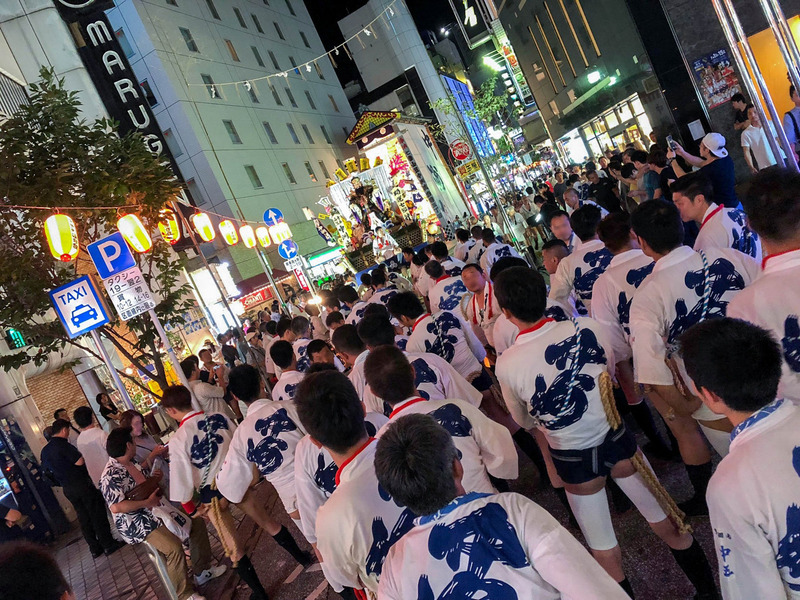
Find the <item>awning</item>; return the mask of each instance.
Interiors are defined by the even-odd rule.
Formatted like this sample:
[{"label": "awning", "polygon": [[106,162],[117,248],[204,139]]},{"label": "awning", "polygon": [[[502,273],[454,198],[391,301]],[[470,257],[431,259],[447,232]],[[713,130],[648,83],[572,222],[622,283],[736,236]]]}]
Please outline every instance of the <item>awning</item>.
[{"label": "awning", "polygon": [[[246,279],[236,284],[239,289],[242,293],[242,295],[246,295],[271,284],[265,272],[257,275]],[[273,279],[277,282],[292,275],[293,274],[281,269],[273,269]]]}]

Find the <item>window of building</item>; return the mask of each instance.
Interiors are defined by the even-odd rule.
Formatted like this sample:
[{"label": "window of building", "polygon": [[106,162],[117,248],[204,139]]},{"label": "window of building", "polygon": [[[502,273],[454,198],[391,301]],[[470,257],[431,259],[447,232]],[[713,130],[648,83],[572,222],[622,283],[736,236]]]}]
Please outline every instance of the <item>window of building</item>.
[{"label": "window of building", "polygon": [[292,16],[296,16],[295,10],[294,9],[290,1],[291,0],[285,0],[287,7],[289,11]]},{"label": "window of building", "polygon": [[290,89],[291,88],[285,87],[285,92],[290,102],[291,106],[297,108],[298,106],[292,93]]},{"label": "window of building", "polygon": [[256,28],[259,33],[263,34],[264,32],[261,25],[259,20],[256,15],[252,14],[251,15],[254,24]]},{"label": "window of building", "polygon": [[149,84],[148,80],[145,79],[139,83],[140,86],[149,105],[153,107],[157,105],[158,101],[151,88]]},{"label": "window of building", "polygon": [[201,77],[204,84],[206,84],[207,89],[211,98],[216,99],[220,97],[212,77],[207,74],[201,74]]},{"label": "window of building", "polygon": [[128,58],[132,57],[135,53],[128,40],[122,28],[121,28],[117,30],[116,29],[115,34],[126,57]]},{"label": "window of building", "polygon": [[349,137],[350,132],[349,131],[346,127],[342,127],[342,130],[344,134],[345,138]]},{"label": "window of building", "polygon": [[318,76],[320,80],[325,80],[325,78],[322,70],[320,66],[315,61],[315,66]]},{"label": "window of building", "polygon": [[223,120],[223,123],[228,134],[233,144],[242,144],[242,141],[232,121],[230,120]]},{"label": "window of building", "polygon": [[199,187],[193,177],[186,182],[188,191],[194,201],[195,205],[199,206],[206,203],[206,199],[200,191]]},{"label": "window of building", "polygon": [[274,99],[277,105],[282,106],[283,104],[279,95],[275,87],[270,83],[269,86]]},{"label": "window of building", "polygon": [[267,52],[275,69],[280,69],[279,63],[278,62],[273,52],[271,50]]},{"label": "window of building", "polygon": [[308,125],[302,124],[301,127],[307,139],[310,144],[314,144],[315,143],[313,139],[307,126]]},{"label": "window of building", "polygon": [[299,75],[300,73],[298,67],[297,69],[297,64],[293,56],[288,56],[290,63],[294,69],[295,74]]},{"label": "window of building", "polygon": [[289,163],[282,163],[282,166],[285,174],[290,184],[295,184],[297,183],[293,174],[288,164]]},{"label": "window of building", "polygon": [[323,161],[319,160],[318,163],[321,170],[321,171],[326,179],[331,179],[330,174],[325,165]]},{"label": "window of building", "polygon": [[340,112],[339,108],[333,96],[329,94],[328,96],[331,104],[333,108],[336,112]]},{"label": "window of building", "polygon": [[176,158],[180,157],[183,153],[182,149],[175,138],[171,129],[166,129],[163,133],[164,138],[167,146],[173,157]]},{"label": "window of building", "polygon": [[266,67],[261,56],[258,50],[255,46],[251,46],[251,49],[258,65],[262,67]]},{"label": "window of building", "polygon": [[234,46],[233,45],[231,41],[226,39],[227,40],[224,40],[226,45],[233,60],[237,62],[240,62],[240,60]]},{"label": "window of building", "polygon": [[166,4],[173,6],[178,6],[177,1],[175,0],[166,0]]},{"label": "window of building", "polygon": [[304,162],[308,174],[312,182],[317,182],[317,178],[309,161]]},{"label": "window of building", "polygon": [[300,30],[299,34],[303,43],[307,48],[311,48],[310,44],[304,32]]},{"label": "window of building", "polygon": [[280,27],[279,26],[277,22],[273,22],[274,27],[278,35],[281,40],[285,40],[285,38]]},{"label": "window of building", "polygon": [[245,21],[242,15],[240,10],[234,6],[233,10],[236,17],[239,23],[242,28],[247,28],[246,22]]},{"label": "window of building", "polygon": [[300,141],[292,124],[291,123],[287,123],[287,127],[290,133],[290,135],[295,144],[300,144]]},{"label": "window of building", "polygon": [[251,82],[249,86],[245,86],[253,103],[259,103],[259,100],[256,92],[255,87]]},{"label": "window of building", "polygon": [[264,5],[269,6],[270,6],[269,0],[263,0]]},{"label": "window of building", "polygon": [[244,168],[249,178],[254,189],[260,189],[264,187],[253,165],[245,165]]},{"label": "window of building", "polygon": [[205,0],[208,8],[211,14],[214,19],[221,20],[220,16],[214,4],[213,0]]},{"label": "window of building", "polygon": [[183,28],[178,28],[184,40],[189,51],[194,52],[199,52],[198,48],[195,42],[189,29]]},{"label": "window of building", "polygon": [[262,124],[267,134],[269,139],[272,144],[277,144],[278,142],[276,137],[272,129],[270,124],[267,122],[262,122]]},{"label": "window of building", "polygon": [[320,126],[324,138],[328,144],[332,144],[332,141],[326,128],[324,125]]},{"label": "window of building", "polygon": [[317,108],[309,91],[307,90],[306,89],[305,94],[308,102],[312,110],[316,110]]}]

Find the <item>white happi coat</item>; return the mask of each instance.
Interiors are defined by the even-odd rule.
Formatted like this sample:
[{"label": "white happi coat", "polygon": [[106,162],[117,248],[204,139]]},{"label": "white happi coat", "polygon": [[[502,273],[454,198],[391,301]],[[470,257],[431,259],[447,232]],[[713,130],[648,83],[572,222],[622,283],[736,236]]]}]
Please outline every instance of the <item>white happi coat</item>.
[{"label": "white happi coat", "polygon": [[[316,443],[307,435],[300,440],[295,450],[294,465],[294,477],[297,499],[297,508],[299,512],[302,531],[308,542],[313,544],[317,542],[316,529],[316,520],[319,509],[326,501],[336,488],[335,478],[338,468],[327,450]],[[381,414],[369,412],[365,417],[365,425],[369,436],[374,437],[379,429],[388,422],[388,418]]]},{"label": "white happi coat", "polygon": [[[409,352],[428,353],[435,354],[443,358],[455,368],[466,380],[471,380],[475,375],[480,373],[482,366],[475,354],[478,350],[472,347],[480,345],[474,337],[474,333],[453,313],[448,311],[441,311],[433,315],[425,314],[418,318],[413,327],[406,347]],[[480,349],[483,353],[482,359],[486,352],[481,345]]]},{"label": "white happi coat", "polygon": [[392,285],[386,285],[388,286],[376,290],[367,303],[380,303],[384,305],[384,306],[388,303],[389,299],[399,293],[399,291],[396,286]]},{"label": "white happi coat", "polygon": [[735,296],[728,306],[727,316],[743,319],[769,330],[781,345],[784,359],[782,376],[778,392],[779,396],[800,404],[800,249],[769,256],[763,261],[763,271],[753,283]]},{"label": "white happi coat", "polygon": [[189,381],[189,388],[193,396],[193,407],[208,413],[220,413],[230,417],[230,409],[224,399],[225,391],[221,387],[198,380]]},{"label": "white happi coat", "polygon": [[250,405],[247,415],[235,432],[222,467],[216,478],[219,491],[234,504],[240,502],[253,481],[253,466],[257,467],[260,474],[275,487],[288,514],[296,510],[296,498],[294,480],[294,457],[296,445],[307,434],[303,429],[293,402],[261,400]]},{"label": "white happi coat", "polygon": [[[497,319],[493,328],[494,348],[498,357],[513,345],[519,333],[519,329],[502,314]],[[544,315],[546,317],[551,318],[555,321],[566,321],[575,318],[579,316],[571,304],[566,307],[548,298]]]},{"label": "white happi coat", "polygon": [[183,504],[190,502],[196,490],[206,486],[211,486],[224,461],[235,430],[235,424],[223,414],[194,411],[186,416],[181,422],[177,431],[169,440],[170,460],[169,497],[171,501]]},{"label": "white happi coat", "polygon": [[416,288],[419,294],[424,297],[427,297],[430,290],[434,283],[434,280],[427,273],[423,268],[420,274],[416,284]]},{"label": "white happi coat", "polygon": [[614,256],[604,273],[599,276],[593,287],[592,296],[592,317],[607,327],[618,363],[632,357],[629,340],[630,332],[629,324],[631,303],[635,292],[652,270],[656,264],[639,249],[631,249]]},{"label": "white happi coat", "polygon": [[491,268],[498,259],[505,257],[512,257],[521,258],[517,251],[511,245],[498,242],[493,243],[487,247],[480,259],[480,264],[487,277],[489,276]]},{"label": "white happi coat", "polygon": [[[537,426],[542,429],[550,446],[557,450],[581,450],[595,447],[601,444],[610,429],[601,399],[598,378],[603,371],[614,373],[614,357],[603,326],[588,318],[558,322],[546,317],[529,329],[519,333],[513,345],[498,358],[496,372],[508,408],[515,421],[526,429]],[[580,330],[580,351],[575,355],[571,355],[576,339],[576,322]],[[574,379],[575,384],[570,394],[570,382]]]},{"label": "white happi coat", "polygon": [[303,379],[305,375],[297,370],[282,372],[277,382],[273,388],[271,396],[274,401],[288,401],[293,400],[298,386]]},{"label": "white happi coat", "polygon": [[800,599],[800,475],[800,408],[788,401],[778,400],[753,415],[734,429],[731,435],[730,453],[721,461],[711,479],[707,492],[707,499],[719,566],[721,590],[725,600]]},{"label": "white happi coat", "polygon": [[363,318],[364,314],[367,304],[367,302],[359,300],[360,301],[355,302],[351,308],[349,315],[346,317],[345,322],[347,324],[357,325],[359,321]]},{"label": "white happi coat", "polygon": [[[297,360],[297,371],[303,375],[311,366],[311,358],[307,352],[307,346],[313,340],[305,338],[301,338],[296,340],[293,344],[294,353]],[[334,359],[334,364],[341,373],[344,369],[344,366],[337,356]]]},{"label": "white happi coat", "polygon": [[390,272],[387,277],[390,283],[395,286],[398,290],[403,291],[413,291],[413,286],[410,281],[401,275],[394,272]]},{"label": "white happi coat", "polygon": [[460,276],[451,276],[446,275],[436,280],[429,292],[428,297],[430,306],[432,311],[436,312],[444,310],[459,313],[461,312],[459,308],[462,299],[468,292],[461,279]]},{"label": "white happi coat", "polygon": [[435,599],[448,594],[458,598],[484,598],[494,600],[625,600],[629,597],[589,554],[582,545],[545,510],[530,500],[516,493],[505,493],[493,495],[470,493],[456,499],[435,514],[418,518],[413,528],[389,552],[379,586],[380,600]]},{"label": "white happi coat", "polygon": [[392,423],[409,414],[428,414],[450,433],[459,455],[464,471],[462,483],[466,491],[493,493],[497,491],[489,480],[488,473],[499,479],[516,479],[518,475],[518,459],[514,443],[507,428],[491,420],[477,408],[466,402],[458,399],[436,400],[428,400],[418,397],[411,397],[394,406],[389,418],[389,423],[378,432],[377,437],[381,437]]},{"label": "white happi coat", "polygon": [[[725,317],[727,305],[737,293],[754,280],[758,273],[758,265],[754,260],[740,252],[729,249],[711,249],[704,251],[708,268],[708,280],[703,277],[704,262],[701,254],[688,247],[680,246],[657,261],[651,273],[634,294],[630,312],[630,339],[634,361],[634,375],[637,383],[655,385],[674,385],[673,375],[665,360],[675,352],[680,335],[693,325],[707,318]],[[704,404],[693,415],[698,420],[718,420],[725,417],[712,413]],[[680,358],[676,355],[676,362],[686,385],[691,385]],[[703,300],[707,282],[709,291],[707,303]]]},{"label": "white happi coat", "polygon": [[484,288],[483,301],[479,300],[476,294],[471,294],[462,305],[464,319],[470,324],[481,329],[489,345],[494,346],[494,325],[497,320],[502,314],[501,309],[494,293],[492,282],[487,280]]},{"label": "white happi coat", "polygon": [[[455,398],[462,399],[476,407],[482,403],[482,394],[476,389],[447,362],[439,356],[429,353],[421,353],[403,352],[414,369],[415,375],[415,386],[420,395],[430,400],[436,400],[448,398]],[[379,413],[388,416],[392,410],[389,405],[375,395],[366,383],[363,373],[363,362],[366,358],[367,351],[357,358],[365,357],[361,362],[357,361],[350,374],[350,378],[367,411]]]},{"label": "white happi coat", "polygon": [[336,489],[324,505],[318,509],[316,524],[317,548],[323,557],[322,570],[327,580],[335,591],[341,591],[343,587],[366,588],[373,596],[377,593],[378,583],[386,555],[391,547],[413,526],[414,515],[410,510],[399,507],[387,492],[380,487],[374,469],[376,441],[373,437],[361,449],[339,468],[336,474]]},{"label": "white happi coat", "polygon": [[740,210],[712,203],[704,215],[694,246],[694,250],[705,250],[713,248],[730,248],[738,250],[760,262],[762,258],[761,242],[758,235],[748,227],[745,213]]},{"label": "white happi coat", "polygon": [[555,273],[551,278],[551,286],[549,294],[549,298],[563,305],[569,304],[570,295],[574,293],[578,312],[583,315],[589,315],[591,310],[592,292],[593,285],[602,272],[603,273],[610,263],[612,258],[610,251],[606,249],[602,241],[598,240],[590,240],[584,242],[560,262]]},{"label": "white happi coat", "polygon": [[448,276],[453,277],[460,277],[461,271],[465,265],[463,261],[453,257],[448,257],[441,261],[441,265]]},{"label": "white happi coat", "polygon": [[[481,264],[481,259],[486,249],[481,239],[476,240],[472,239],[475,243],[468,252],[465,260],[466,264]],[[487,275],[488,278],[488,272]]]},{"label": "white happi coat", "polygon": [[455,258],[463,262],[466,262],[468,255],[469,251],[473,248],[477,241],[473,239],[470,239],[465,242],[457,244],[454,250],[453,254]]}]

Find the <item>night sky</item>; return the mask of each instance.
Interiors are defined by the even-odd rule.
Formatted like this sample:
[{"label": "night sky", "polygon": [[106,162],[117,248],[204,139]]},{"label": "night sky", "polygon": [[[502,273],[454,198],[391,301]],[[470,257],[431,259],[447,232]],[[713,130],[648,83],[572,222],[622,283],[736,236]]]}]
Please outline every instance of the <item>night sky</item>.
[{"label": "night sky", "polygon": [[[305,0],[305,4],[311,16],[320,37],[326,49],[330,49],[344,41],[337,23],[341,18],[366,4],[366,0]],[[448,0],[405,0],[408,7],[417,24],[418,29],[437,31],[443,26],[453,22],[455,17]],[[336,70],[340,81],[343,85],[358,77],[358,71],[354,63],[341,53],[336,59],[338,68]]]}]

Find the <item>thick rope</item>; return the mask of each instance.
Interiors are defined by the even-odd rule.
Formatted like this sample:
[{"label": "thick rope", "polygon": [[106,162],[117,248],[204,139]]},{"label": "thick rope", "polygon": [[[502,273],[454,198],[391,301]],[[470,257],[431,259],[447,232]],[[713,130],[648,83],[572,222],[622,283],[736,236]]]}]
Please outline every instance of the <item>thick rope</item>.
[{"label": "thick rope", "polygon": [[[685,514],[680,510],[675,502],[653,472],[638,448],[636,454],[631,458],[631,462],[642,477],[662,508],[681,534],[693,532],[691,528],[684,520]],[[613,430],[617,430],[622,424],[622,419],[617,409],[613,393],[613,385],[611,377],[605,370],[599,377],[599,388],[602,401],[608,422]]]}]

